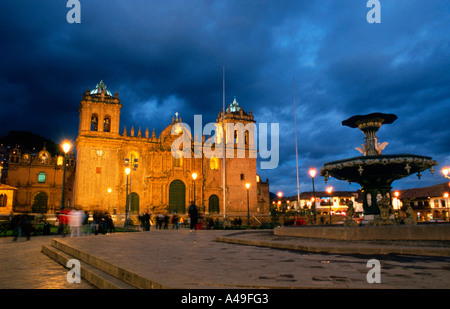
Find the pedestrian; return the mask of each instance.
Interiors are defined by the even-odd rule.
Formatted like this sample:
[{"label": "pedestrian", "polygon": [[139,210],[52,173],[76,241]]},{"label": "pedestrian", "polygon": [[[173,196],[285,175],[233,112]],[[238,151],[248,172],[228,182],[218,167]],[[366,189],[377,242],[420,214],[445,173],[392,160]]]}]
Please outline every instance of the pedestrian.
[{"label": "pedestrian", "polygon": [[178,229],[179,227],[179,219],[176,213],[172,216],[172,221],[173,229]]},{"label": "pedestrian", "polygon": [[169,217],[167,214],[164,214],[163,220],[164,224],[164,229],[168,229]]},{"label": "pedestrian", "polygon": [[115,232],[115,228],[113,220],[110,214],[108,213],[106,213],[105,217],[107,229],[110,234],[114,232]]},{"label": "pedestrian", "polygon": [[17,241],[17,237],[21,237],[22,233],[21,226],[21,216],[17,215],[16,215],[12,217],[11,223],[11,227],[13,231],[13,235],[14,235],[13,241]]},{"label": "pedestrian", "polygon": [[84,233],[87,237],[88,236],[90,235],[90,231],[89,216],[90,216],[88,211],[86,210],[84,214],[83,221]]},{"label": "pedestrian", "polygon": [[192,200],[191,204],[188,209],[188,213],[190,218],[190,226],[191,232],[195,232],[196,226],[197,228],[198,218],[198,211],[197,207],[193,201]]},{"label": "pedestrian", "polygon": [[61,234],[63,238],[64,236],[65,238],[68,223],[68,219],[69,211],[66,209],[62,209],[59,214],[58,219],[58,234]]},{"label": "pedestrian", "polygon": [[32,227],[29,217],[27,214],[22,215],[21,224],[22,231],[24,236],[26,236],[26,240],[30,240],[31,233]]},{"label": "pedestrian", "polygon": [[98,234],[100,227],[101,220],[99,212],[96,209],[93,214],[94,233],[96,235]]},{"label": "pedestrian", "polygon": [[150,229],[150,215],[147,210],[143,215],[142,218],[142,222],[144,232],[145,231],[149,231]]},{"label": "pedestrian", "polygon": [[160,214],[159,215],[158,214],[156,218],[157,222],[157,229],[161,229],[162,227],[163,222],[164,218],[164,215]]}]

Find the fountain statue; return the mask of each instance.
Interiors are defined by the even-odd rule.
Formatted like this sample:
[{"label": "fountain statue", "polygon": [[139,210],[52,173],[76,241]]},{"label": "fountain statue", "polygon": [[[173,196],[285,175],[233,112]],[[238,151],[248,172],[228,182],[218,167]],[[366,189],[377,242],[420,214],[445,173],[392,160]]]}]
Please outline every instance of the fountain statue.
[{"label": "fountain statue", "polygon": [[383,124],[392,124],[397,118],[395,114],[373,113],[366,115],[357,115],[343,121],[342,125],[360,129],[365,134],[365,144],[356,148],[363,156],[360,156],[326,163],[321,169],[320,175],[325,177],[325,182],[331,177],[341,180],[360,184],[363,201],[364,217],[363,224],[386,225],[393,224],[392,215],[392,182],[416,173],[420,179],[422,172],[428,169],[433,173],[434,171],[433,166],[439,164],[430,157],[410,154],[383,155],[382,152],[388,144],[387,142],[379,143],[376,135],[378,131]]}]

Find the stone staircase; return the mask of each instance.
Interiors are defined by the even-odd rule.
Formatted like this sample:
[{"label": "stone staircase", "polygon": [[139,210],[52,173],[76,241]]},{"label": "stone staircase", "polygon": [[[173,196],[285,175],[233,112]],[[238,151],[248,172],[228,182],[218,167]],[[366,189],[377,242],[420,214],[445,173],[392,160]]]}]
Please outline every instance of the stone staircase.
[{"label": "stone staircase", "polygon": [[68,269],[67,262],[72,259],[76,259],[80,262],[81,270],[81,277],[99,289],[156,289],[167,288],[160,284],[131,272],[125,269],[110,263],[72,247],[56,239],[52,239],[51,244],[42,246],[41,252]]}]

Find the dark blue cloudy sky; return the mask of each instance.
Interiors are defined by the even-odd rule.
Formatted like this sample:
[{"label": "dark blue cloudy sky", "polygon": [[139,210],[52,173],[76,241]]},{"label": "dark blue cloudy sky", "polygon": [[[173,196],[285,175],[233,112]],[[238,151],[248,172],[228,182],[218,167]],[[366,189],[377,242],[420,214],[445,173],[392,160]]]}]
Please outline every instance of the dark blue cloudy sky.
[{"label": "dark blue cloudy sky", "polygon": [[[192,125],[194,114],[202,114],[204,123],[215,121],[222,107],[222,68],[225,67],[227,106],[235,97],[247,112],[251,109],[258,123],[280,123],[280,160],[278,168],[271,170],[258,170],[262,178],[269,178],[272,193],[280,190],[289,196],[297,193],[295,153],[293,91],[294,78],[299,150],[300,191],[311,191],[311,180],[306,172],[310,166],[320,168],[326,162],[359,155],[354,148],[363,143],[363,135],[359,130],[341,126],[341,122],[353,115],[375,112],[394,113],[399,117],[395,123],[382,127],[378,134],[380,140],[389,142],[384,154],[409,153],[431,156],[440,163],[437,169],[450,164],[450,127],[449,122],[450,100],[450,2],[446,0],[381,1],[381,24],[369,24],[366,19],[367,9],[365,0],[296,1],[276,0],[172,0],[156,1],[81,0],[81,24],[68,24],[66,1],[42,0],[1,0],[0,8],[0,136],[11,130],[29,130],[59,142],[65,137],[76,139],[78,127],[78,108],[83,92],[103,80],[113,93],[117,90],[122,103],[121,126],[155,129],[158,134],[169,124],[175,112],[179,112],[185,122]],[[395,188],[418,187],[444,182],[439,171],[433,176],[427,171],[419,182],[415,175],[394,183]],[[342,190],[354,190],[360,187],[332,179],[328,183]],[[322,177],[318,177],[315,188],[322,191],[325,187]]]}]

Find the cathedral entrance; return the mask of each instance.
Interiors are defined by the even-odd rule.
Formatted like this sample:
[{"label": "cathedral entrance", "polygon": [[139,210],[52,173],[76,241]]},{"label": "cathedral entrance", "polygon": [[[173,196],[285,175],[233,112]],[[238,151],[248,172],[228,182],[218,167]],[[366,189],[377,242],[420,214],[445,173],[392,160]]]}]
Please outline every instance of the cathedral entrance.
[{"label": "cathedral entrance", "polygon": [[186,187],[184,183],[180,180],[175,180],[173,181],[172,181],[169,187],[169,212],[175,212],[178,214],[182,214],[186,213],[186,204],[185,199]]},{"label": "cathedral entrance", "polygon": [[209,204],[208,202],[209,208],[209,213],[212,214],[218,214],[219,212],[219,199],[217,195],[211,195],[209,198]]},{"label": "cathedral entrance", "polygon": [[130,213],[134,214],[138,214],[139,212],[139,196],[137,193],[133,192],[130,195]]},{"label": "cathedral entrance", "polygon": [[35,194],[33,198],[32,211],[34,213],[45,213],[47,212],[48,196],[45,192],[39,192]]}]

